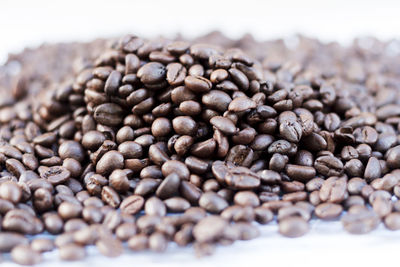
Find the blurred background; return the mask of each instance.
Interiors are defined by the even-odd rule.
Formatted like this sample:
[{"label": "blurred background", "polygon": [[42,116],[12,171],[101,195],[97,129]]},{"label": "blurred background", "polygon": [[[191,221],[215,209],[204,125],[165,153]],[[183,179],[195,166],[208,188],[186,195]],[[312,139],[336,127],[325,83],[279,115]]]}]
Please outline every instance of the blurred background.
[{"label": "blurred background", "polygon": [[348,45],[354,37],[373,36],[386,40],[400,37],[400,2],[395,0],[341,0],[329,1],[307,0],[298,1],[294,0],[265,1],[259,0],[234,1],[212,0],[191,1],[169,0],[144,0],[140,1],[120,0],[99,0],[93,1],[75,0],[63,1],[41,0],[32,1],[26,0],[1,0],[0,5],[0,63],[4,62],[9,52],[17,52],[26,47],[35,47],[44,42],[88,41],[98,37],[113,37],[128,33],[134,33],[144,37],[152,37],[160,35],[172,37],[179,33],[186,37],[194,37],[215,30],[220,30],[229,37],[238,38],[247,33],[251,33],[257,40],[263,40],[277,38],[287,38],[298,33],[318,38],[325,42],[336,41]]}]

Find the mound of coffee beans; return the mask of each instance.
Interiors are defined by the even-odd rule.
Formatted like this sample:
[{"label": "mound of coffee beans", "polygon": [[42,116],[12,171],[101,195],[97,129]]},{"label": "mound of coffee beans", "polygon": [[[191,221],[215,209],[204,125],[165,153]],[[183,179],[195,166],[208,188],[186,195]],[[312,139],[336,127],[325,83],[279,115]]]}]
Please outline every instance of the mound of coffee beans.
[{"label": "mound of coffee beans", "polygon": [[[400,67],[397,54],[393,54],[394,44],[370,40],[368,47],[360,41],[348,49],[332,44],[323,45],[316,41],[303,38],[293,51],[281,42],[258,43],[245,38],[235,44],[214,33],[204,38],[210,42],[159,39],[145,40],[133,35],[124,36],[107,47],[101,41],[102,52],[95,60],[89,55],[79,74],[72,80],[69,66],[64,70],[66,81],[60,83],[60,73],[48,84],[43,82],[33,90],[28,78],[17,84],[0,104],[0,253],[10,253],[13,261],[27,266],[41,262],[43,253],[57,248],[61,260],[71,261],[82,260],[86,255],[86,246],[96,246],[99,252],[108,257],[117,257],[124,252],[124,244],[133,251],[149,250],[159,252],[165,251],[170,241],[184,247],[192,244],[198,256],[211,254],[217,245],[256,238],[260,234],[257,225],[277,220],[279,232],[285,237],[300,237],[308,232],[310,219],[341,220],[345,230],[353,234],[362,234],[373,231],[382,221],[389,230],[400,230],[400,89]],[[53,239],[35,238],[42,233],[54,235]]]}]

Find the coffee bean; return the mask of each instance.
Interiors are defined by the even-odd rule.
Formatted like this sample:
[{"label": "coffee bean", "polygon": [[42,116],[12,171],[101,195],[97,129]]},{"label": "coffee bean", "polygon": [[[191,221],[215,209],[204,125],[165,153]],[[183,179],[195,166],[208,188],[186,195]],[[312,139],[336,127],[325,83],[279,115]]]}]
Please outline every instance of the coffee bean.
[{"label": "coffee bean", "polygon": [[242,191],[235,194],[234,199],[235,204],[245,206],[249,206],[256,207],[260,205],[260,203],[258,197],[254,192],[250,191]]},{"label": "coffee bean", "polygon": [[219,161],[214,162],[212,167],[212,171],[215,177],[219,180],[225,182],[234,189],[238,189],[243,190],[257,188],[260,184],[260,179],[257,175],[246,168],[240,167],[235,167],[227,165]]},{"label": "coffee bean", "polygon": [[102,197],[103,202],[104,202],[114,208],[117,208],[119,205],[121,201],[119,195],[113,188],[108,186],[104,186],[102,189],[101,195]]},{"label": "coffee bean", "polygon": [[316,170],[312,167],[288,164],[286,166],[286,172],[289,177],[295,180],[300,181],[305,181],[303,182],[310,180],[314,178],[316,174]]},{"label": "coffee bean", "polygon": [[242,112],[251,109],[256,108],[256,104],[252,99],[245,97],[240,97],[233,99],[230,103],[228,107],[228,110],[234,112]]},{"label": "coffee bean", "polygon": [[143,234],[139,234],[132,237],[128,240],[128,245],[131,250],[137,251],[144,250],[148,248],[148,239],[147,235]]},{"label": "coffee bean", "polygon": [[279,128],[280,135],[287,140],[291,142],[299,142],[302,136],[302,129],[300,124],[296,121],[290,121],[286,120],[286,121],[281,122]]},{"label": "coffee bean", "polygon": [[333,219],[337,217],[342,213],[343,209],[341,205],[332,203],[322,203],[315,208],[315,213],[317,217],[322,219],[327,220]]},{"label": "coffee bean", "polygon": [[47,168],[46,167],[42,173],[41,172],[41,176],[43,179],[47,179],[51,184],[55,185],[63,183],[67,181],[70,177],[70,172],[65,168],[61,166],[52,166],[54,167]]},{"label": "coffee bean", "polygon": [[180,185],[180,194],[186,199],[193,204],[199,203],[198,202],[199,198],[200,199],[202,192],[197,186],[190,182],[184,181],[182,181]]},{"label": "coffee bean", "polygon": [[123,212],[129,214],[135,214],[140,211],[140,210],[144,204],[144,198],[138,195],[132,195],[132,196],[125,198],[121,203],[120,207],[122,211]]},{"label": "coffee bean", "polygon": [[4,232],[0,233],[0,251],[3,252],[10,252],[13,248],[18,246],[21,245],[28,245],[29,242],[27,238],[24,236],[20,234],[11,232]]},{"label": "coffee bean", "polygon": [[266,224],[272,221],[274,215],[272,211],[267,208],[263,207],[258,207],[254,209],[255,215],[255,219],[258,223],[262,224]]},{"label": "coffee bean", "polygon": [[38,239],[34,239],[31,244],[31,247],[33,250],[41,253],[51,251],[55,248],[54,242],[51,239],[39,238]]},{"label": "coffee bean", "polygon": [[218,90],[212,90],[202,96],[202,103],[208,108],[222,112],[226,111],[227,110],[229,105],[232,100],[230,96],[226,93],[222,91]]},{"label": "coffee bean", "polygon": [[25,265],[34,265],[39,263],[42,261],[42,257],[40,253],[34,250],[28,245],[18,245],[11,250],[11,257],[14,262],[18,264]]},{"label": "coffee bean", "polygon": [[351,213],[349,212],[342,217],[342,224],[345,230],[353,234],[364,234],[370,232],[376,228],[380,222],[380,221],[379,217],[374,213],[376,212],[366,210],[362,210],[362,211],[355,213]]},{"label": "coffee bean", "polygon": [[79,217],[82,211],[82,207],[79,205],[74,203],[68,202],[62,202],[58,208],[58,212],[62,219],[63,218],[65,220]]},{"label": "coffee bean", "polygon": [[213,192],[206,192],[200,197],[199,202],[200,207],[202,207],[208,211],[212,213],[219,213],[227,207],[228,207],[228,205],[227,201],[217,194]]},{"label": "coffee bean", "polygon": [[123,253],[123,249],[122,244],[118,239],[115,239],[110,237],[108,238],[103,238],[99,240],[96,242],[96,246],[100,253],[108,257],[117,257]]},{"label": "coffee bean", "polygon": [[10,211],[4,216],[4,218],[2,224],[3,229],[5,230],[12,231],[20,233],[29,234],[34,234],[36,231],[36,227],[41,225],[41,220],[37,221],[35,214],[29,213],[22,209],[14,209]]},{"label": "coffee bean", "polygon": [[13,158],[12,158],[5,160],[5,164],[7,171],[8,171],[12,174],[17,177],[20,177],[23,172],[25,172],[26,168],[24,166],[20,161]]},{"label": "coffee bean", "polygon": [[94,113],[94,118],[98,123],[103,124],[109,126],[115,126],[119,125],[122,121],[122,118],[123,110],[119,105],[111,103],[107,103],[99,105],[95,108]]},{"label": "coffee bean", "polygon": [[195,133],[197,129],[197,125],[195,121],[189,116],[178,116],[172,120],[172,123],[174,131],[178,134],[185,135],[193,136]]},{"label": "coffee bean", "polygon": [[172,196],[178,192],[180,183],[181,181],[179,176],[175,173],[171,173],[164,179],[158,187],[156,193],[157,196],[162,199],[165,199]]},{"label": "coffee bean", "polygon": [[11,181],[7,181],[0,184],[0,198],[5,199],[3,200],[9,201],[15,204],[18,203],[21,199],[22,195],[22,191],[20,187],[19,187],[17,183]]},{"label": "coffee bean", "polygon": [[309,226],[307,222],[308,221],[306,221],[300,217],[288,217],[279,222],[279,232],[283,235],[287,237],[293,237],[291,238],[303,236],[305,234],[309,231]]},{"label": "coffee bean", "polygon": [[381,167],[377,158],[373,157],[369,158],[368,162],[365,168],[364,174],[364,178],[368,181],[371,181],[377,178],[380,178],[381,176]]},{"label": "coffee bean", "polygon": [[231,75],[232,79],[238,86],[240,88],[243,90],[247,90],[249,87],[249,81],[245,74],[239,70],[234,68],[230,68],[232,69],[229,69],[229,74]]},{"label": "coffee bean", "polygon": [[213,241],[217,239],[222,235],[223,231],[227,226],[228,222],[218,216],[213,216],[213,215],[205,218],[199,221],[200,222],[194,226],[193,231],[193,235],[196,241],[204,243],[204,242],[208,242]]},{"label": "coffee bean", "polygon": [[116,94],[122,78],[121,73],[117,71],[112,71],[108,77],[105,84],[104,88],[104,92],[108,95],[114,95]]},{"label": "coffee bean", "polygon": [[151,130],[153,135],[156,137],[160,137],[167,136],[170,132],[172,127],[170,121],[166,118],[158,118],[153,122]]},{"label": "coffee bean", "polygon": [[196,93],[203,93],[207,92],[211,89],[212,85],[211,81],[201,76],[188,76],[184,79],[185,87],[192,91]]},{"label": "coffee bean", "polygon": [[334,203],[339,203],[344,200],[346,196],[346,192],[347,182],[345,178],[333,177],[331,177],[326,180],[325,181],[322,186],[319,193],[320,199],[325,202],[326,201]]},{"label": "coffee bean", "polygon": [[146,214],[148,215],[152,215],[163,216],[166,214],[166,207],[164,203],[159,198],[155,197],[151,197],[146,201],[144,209]]},{"label": "coffee bean", "polygon": [[186,210],[190,207],[190,203],[185,199],[180,197],[172,197],[165,200],[164,201],[165,205],[169,211],[174,212],[182,212]]},{"label": "coffee bean", "polygon": [[210,122],[212,125],[222,132],[227,135],[231,135],[235,134],[237,130],[233,122],[227,118],[220,116],[216,116],[211,119]]},{"label": "coffee bean", "polygon": [[139,69],[137,73],[138,78],[140,79],[142,83],[152,85],[152,84],[156,84],[162,82],[165,78],[166,73],[166,69],[164,65],[157,62],[151,62],[144,65],[140,68]]},{"label": "coffee bean", "polygon": [[77,261],[81,260],[85,258],[86,254],[85,248],[79,245],[70,243],[72,244],[66,244],[62,246],[59,247],[59,256],[61,260],[68,261]]},{"label": "coffee bean", "polygon": [[114,151],[109,151],[104,154],[100,159],[96,165],[96,172],[104,175],[107,174],[111,173],[113,170],[118,169],[122,169],[124,166],[124,160],[123,156],[120,152]]},{"label": "coffee bean", "polygon": [[321,156],[316,159],[314,165],[315,169],[321,174],[326,176],[330,176],[339,175],[342,173],[343,169],[343,164],[338,158],[330,156]]},{"label": "coffee bean", "polygon": [[400,213],[396,212],[395,212],[386,216],[384,220],[385,227],[391,230],[396,230],[400,229]]},{"label": "coffee bean", "polygon": [[175,160],[169,160],[163,164],[161,169],[164,176],[165,177],[166,177],[173,173],[177,174],[180,179],[184,180],[188,180],[189,178],[190,173],[189,170],[186,165],[179,161]]}]

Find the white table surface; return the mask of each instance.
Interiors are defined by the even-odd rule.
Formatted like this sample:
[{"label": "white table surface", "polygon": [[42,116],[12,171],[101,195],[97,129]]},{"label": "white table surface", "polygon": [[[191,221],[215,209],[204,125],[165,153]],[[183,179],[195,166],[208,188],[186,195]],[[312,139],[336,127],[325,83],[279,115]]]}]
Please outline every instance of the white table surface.
[{"label": "white table surface", "polygon": [[[372,1],[368,0],[337,0],[333,1],[303,0],[256,1],[258,0],[234,1],[203,0],[199,1],[159,0],[155,1],[101,0],[92,1],[76,0],[63,1],[43,0],[1,0],[0,5],[0,64],[5,60],[8,52],[17,52],[27,46],[37,46],[44,42],[75,41],[87,41],[97,37],[118,36],[127,33],[134,33],[146,37],[161,35],[170,37],[179,32],[188,37],[194,37],[215,29],[220,30],[230,37],[237,38],[250,31],[258,40],[287,37],[297,33],[301,33],[318,38],[324,41],[337,41],[348,45],[355,36],[373,35],[385,40],[400,37],[399,1],[393,0]],[[384,229],[383,225],[370,234],[359,236],[351,235],[343,231],[339,221],[325,222],[313,220],[310,233],[301,238],[293,239],[280,236],[277,232],[277,225],[273,224],[261,227],[261,237],[254,240],[237,242],[231,246],[217,248],[215,255],[199,259],[195,257],[192,248],[179,248],[170,244],[166,253],[160,254],[148,252],[142,253],[127,253],[116,259],[109,259],[98,255],[95,248],[89,248],[89,256],[84,262],[66,263],[57,261],[57,251],[44,254],[45,262],[39,266],[94,266],[98,267],[113,266],[151,267],[156,266],[279,266],[370,266],[397,265],[400,240],[400,232],[392,232]],[[8,262],[2,262],[1,267],[18,266]]]}]

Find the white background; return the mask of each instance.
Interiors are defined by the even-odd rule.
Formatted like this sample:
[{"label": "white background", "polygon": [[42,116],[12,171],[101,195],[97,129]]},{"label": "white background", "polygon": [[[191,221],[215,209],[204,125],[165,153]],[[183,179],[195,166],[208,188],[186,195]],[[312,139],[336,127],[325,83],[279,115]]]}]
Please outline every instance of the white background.
[{"label": "white background", "polygon": [[[146,37],[161,35],[172,37],[179,32],[188,37],[194,37],[206,33],[211,30],[221,30],[229,37],[238,38],[247,32],[251,33],[259,40],[286,37],[299,33],[319,38],[324,41],[338,41],[345,45],[349,44],[354,37],[372,35],[384,40],[400,37],[400,1],[339,0],[333,1],[303,0],[292,0],[258,1],[254,0],[236,1],[201,0],[195,1],[162,0],[158,1],[125,1],[121,0],[95,1],[76,0],[60,1],[28,1],[0,0],[0,63],[5,60],[8,52],[17,52],[26,46],[33,47],[45,42],[70,41],[78,40],[87,41],[97,37],[111,37],[131,32]],[[117,259],[107,259],[97,256],[95,250],[90,250],[90,256],[85,262],[70,264],[58,263],[56,251],[45,255],[46,261],[42,266],[169,266],[340,266],[368,266],[397,265],[400,240],[400,232],[389,232],[381,227],[369,235],[359,236],[350,235],[341,230],[340,222],[325,223],[313,220],[310,233],[300,239],[288,239],[277,234],[277,225],[262,227],[262,236],[256,240],[236,243],[230,247],[219,247],[215,256],[196,260],[190,248],[179,249],[171,245],[166,254],[144,253],[131,253]],[[3,267],[16,266],[10,263],[1,263]]]}]

